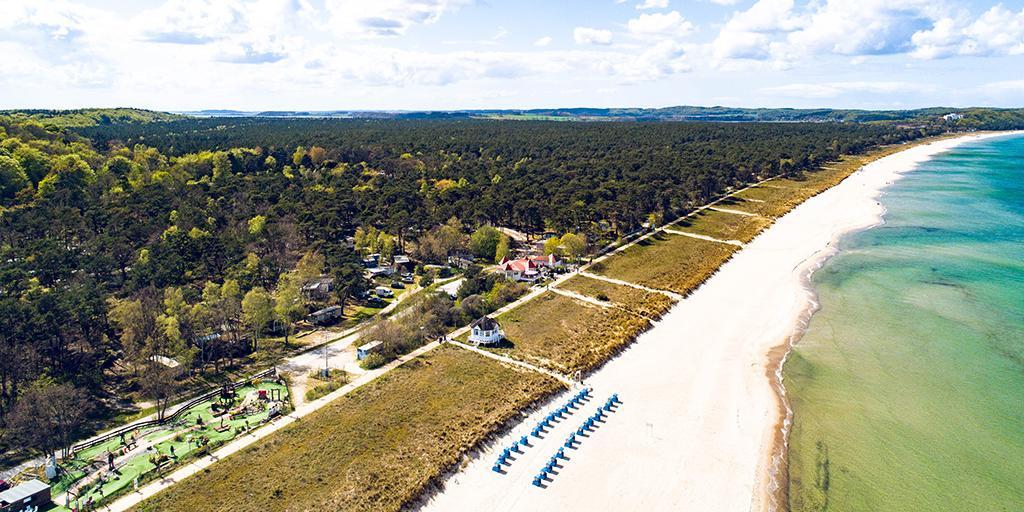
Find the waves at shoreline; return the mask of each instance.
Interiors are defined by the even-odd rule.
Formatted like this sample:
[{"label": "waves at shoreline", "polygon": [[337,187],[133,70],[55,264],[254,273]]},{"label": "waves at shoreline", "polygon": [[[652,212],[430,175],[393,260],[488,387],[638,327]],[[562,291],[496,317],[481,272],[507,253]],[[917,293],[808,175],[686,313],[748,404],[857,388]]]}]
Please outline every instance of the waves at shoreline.
[{"label": "waves at shoreline", "polygon": [[[812,280],[814,273],[826,265],[840,250],[839,245],[842,239],[854,233],[885,224],[886,209],[880,200],[884,190],[905,174],[912,171],[923,162],[963,144],[995,137],[1018,135],[1024,132],[977,134],[937,141],[926,145],[918,146],[887,156],[866,165],[837,186],[810,200],[828,200],[827,195],[841,193],[856,182],[855,176],[871,173],[886,179],[876,181],[865,198],[875,204],[868,204],[862,221],[836,227],[826,248],[817,251],[794,268],[794,273],[804,294],[803,307],[792,321],[790,332],[781,343],[768,351],[765,373],[776,396],[778,413],[772,429],[771,442],[765,449],[765,464],[759,471],[760,488],[755,490],[752,509],[770,512],[784,512],[789,510],[788,452],[790,435],[793,424],[793,410],[785,388],[784,368],[794,348],[805,334],[812,318],[821,307]],[[903,161],[905,153],[919,150],[920,154]],[[790,214],[798,214],[799,207]]]}]

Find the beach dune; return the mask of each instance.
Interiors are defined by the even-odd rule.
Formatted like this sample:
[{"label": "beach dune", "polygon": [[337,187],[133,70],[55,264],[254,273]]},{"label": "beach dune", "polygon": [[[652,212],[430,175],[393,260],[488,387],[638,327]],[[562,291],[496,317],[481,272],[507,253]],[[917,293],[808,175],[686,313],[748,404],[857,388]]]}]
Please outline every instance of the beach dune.
[{"label": "beach dune", "polygon": [[[569,397],[568,392],[545,409],[536,411],[446,481],[443,490],[430,498],[421,508],[439,511],[466,510],[508,511],[541,510],[665,510],[740,511],[773,509],[773,455],[779,455],[779,432],[786,414],[776,383],[781,356],[815,305],[806,278],[833,253],[840,235],[877,224],[885,210],[877,200],[883,188],[921,161],[963,142],[987,135],[972,135],[915,146],[871,163],[839,185],[801,204],[746,246],[711,279],[671,311],[631,347],[585,380],[594,390],[595,399],[536,439],[499,474],[491,469],[501,450],[530,431],[549,411]],[[617,393],[623,403],[570,450],[541,487],[532,485],[533,478],[569,436],[611,393]]]}]

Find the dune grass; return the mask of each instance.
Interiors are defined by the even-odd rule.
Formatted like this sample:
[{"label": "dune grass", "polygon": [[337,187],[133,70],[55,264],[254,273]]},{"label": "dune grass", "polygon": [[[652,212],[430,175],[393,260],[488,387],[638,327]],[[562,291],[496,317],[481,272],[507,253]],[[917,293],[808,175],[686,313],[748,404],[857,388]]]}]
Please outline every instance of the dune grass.
[{"label": "dune grass", "polygon": [[658,233],[590,267],[590,271],[609,277],[643,285],[652,288],[672,291],[684,295],[692,291],[714,273],[738,248],[734,246],[720,243],[664,233]]},{"label": "dune grass", "polygon": [[603,308],[550,292],[545,292],[532,300],[498,317],[507,341],[501,346],[489,349],[494,352],[546,367],[564,374],[590,370],[606,360],[629,343],[651,324],[646,318],[615,308]]},{"label": "dune grass", "polygon": [[651,318],[658,318],[670,309],[674,301],[664,294],[646,291],[595,279],[582,275],[572,277],[559,285],[559,288],[571,291],[600,300],[606,299],[611,303],[639,315]]},{"label": "dune grass", "polygon": [[[911,145],[895,145],[883,147],[860,155],[845,155],[836,162],[831,163],[818,170],[803,173],[798,176],[775,179],[743,191],[719,203],[721,206],[773,218],[780,217],[811,197],[837,184],[868,163],[888,155],[907,149]],[[933,141],[934,137],[913,143],[915,144]]]},{"label": "dune grass", "polygon": [[771,219],[759,216],[749,216],[713,210],[705,209],[687,218],[672,226],[682,231],[704,235],[723,240],[736,240],[742,242],[748,242],[764,229],[771,224]]},{"label": "dune grass", "polygon": [[234,512],[326,510],[365,511],[395,511],[408,504],[444,472],[457,464],[464,453],[535,400],[557,389],[561,384],[547,376],[510,367],[465,350],[443,346],[401,366],[293,424],[142,503],[135,509],[141,511],[186,510],[193,512],[230,510]]}]

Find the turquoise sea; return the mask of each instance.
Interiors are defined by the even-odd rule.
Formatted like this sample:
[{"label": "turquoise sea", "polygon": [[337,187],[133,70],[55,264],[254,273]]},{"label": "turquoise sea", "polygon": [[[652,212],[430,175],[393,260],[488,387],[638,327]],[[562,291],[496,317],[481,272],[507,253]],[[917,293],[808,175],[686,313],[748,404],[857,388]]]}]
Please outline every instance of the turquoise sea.
[{"label": "turquoise sea", "polygon": [[786,387],[794,413],[789,449],[789,498],[792,511],[1024,511],[1024,136],[1009,136],[967,143],[931,159],[887,189],[881,200],[887,209],[884,225],[845,237],[839,254],[818,271],[812,280],[821,306],[784,367]]}]

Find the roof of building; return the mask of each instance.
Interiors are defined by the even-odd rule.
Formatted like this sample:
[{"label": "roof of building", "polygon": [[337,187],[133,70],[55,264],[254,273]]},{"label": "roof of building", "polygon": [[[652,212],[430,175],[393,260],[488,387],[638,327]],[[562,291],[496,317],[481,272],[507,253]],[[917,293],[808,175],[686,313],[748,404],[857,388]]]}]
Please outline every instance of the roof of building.
[{"label": "roof of building", "polygon": [[35,494],[50,489],[50,485],[36,479],[25,482],[0,493],[0,502],[9,503],[15,503]]},{"label": "roof of building", "polygon": [[151,361],[161,364],[166,367],[171,368],[176,368],[180,366],[180,363],[176,360],[172,358],[166,356],[160,355],[154,355],[150,357]]},{"label": "roof of building", "polygon": [[320,277],[309,282],[303,286],[303,290],[311,291],[317,289],[321,287],[329,287],[334,284],[334,279],[330,277]]},{"label": "roof of building", "polygon": [[546,256],[530,256],[528,259],[534,263],[550,265],[554,265],[557,261],[557,256],[550,254]]},{"label": "roof of building", "polygon": [[376,340],[367,343],[358,347],[358,350],[363,351],[368,351],[373,349],[383,344],[383,341]]},{"label": "roof of building", "polygon": [[535,270],[537,267],[537,263],[527,258],[521,258],[513,260],[503,259],[501,265],[502,271],[513,271],[524,272],[530,270]]},{"label": "roof of building", "polygon": [[311,314],[314,315],[321,315],[330,314],[342,310],[341,306],[333,305],[316,311]]},{"label": "roof of building", "polygon": [[488,331],[498,329],[499,325],[497,321],[488,316],[484,316],[473,321],[470,325],[471,328],[478,328]]}]

